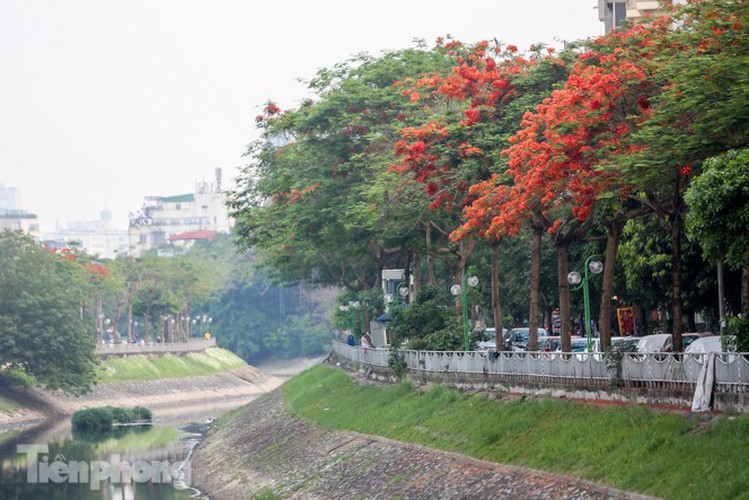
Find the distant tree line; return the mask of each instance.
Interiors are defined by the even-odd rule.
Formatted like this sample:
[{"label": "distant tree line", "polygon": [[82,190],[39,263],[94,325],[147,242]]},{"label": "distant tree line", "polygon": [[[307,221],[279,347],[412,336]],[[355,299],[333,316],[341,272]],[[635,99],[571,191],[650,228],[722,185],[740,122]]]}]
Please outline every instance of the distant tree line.
[{"label": "distant tree line", "polygon": [[3,231],[0,235],[0,375],[7,375],[15,370],[33,376],[40,385],[76,393],[88,391],[96,381],[96,344],[123,342],[184,342],[210,333],[216,337],[219,345],[231,349],[248,361],[257,362],[267,358],[290,358],[324,353],[330,337],[329,316],[333,300],[329,291],[307,289],[301,283],[294,287],[279,287],[266,281],[263,274],[254,270],[252,255],[237,255],[232,238],[227,236],[210,243],[199,243],[186,253],[173,257],[160,257],[150,253],[138,258],[121,257],[114,260],[98,259],[79,250],[74,246],[51,250],[19,232]]}]

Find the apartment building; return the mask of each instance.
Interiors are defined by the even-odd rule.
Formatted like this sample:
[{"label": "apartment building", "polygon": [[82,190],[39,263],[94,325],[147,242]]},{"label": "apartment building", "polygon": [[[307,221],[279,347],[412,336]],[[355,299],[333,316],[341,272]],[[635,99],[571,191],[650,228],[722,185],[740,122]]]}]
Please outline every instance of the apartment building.
[{"label": "apartment building", "polygon": [[[599,20],[603,22],[606,33],[619,26],[626,20],[637,20],[646,18],[661,13],[659,12],[661,2],[656,0],[598,0],[598,10]],[[683,3],[683,1],[675,0],[674,3]]]},{"label": "apartment building", "polygon": [[57,228],[53,231],[43,233],[43,241],[49,245],[56,246],[74,246],[93,256],[111,259],[128,254],[129,239],[127,230],[115,229],[111,227],[112,212],[108,208],[101,211],[100,220],[73,221],[63,228]]},{"label": "apartment building", "polygon": [[142,208],[138,213],[130,215],[129,230],[129,248],[131,255],[139,256],[148,251],[154,250],[163,255],[173,255],[176,249],[187,247],[198,240],[211,240],[217,233],[229,233],[233,225],[226,205],[227,195],[221,189],[221,171],[217,169],[215,183],[203,182],[197,184],[195,192],[171,196],[147,196]]}]

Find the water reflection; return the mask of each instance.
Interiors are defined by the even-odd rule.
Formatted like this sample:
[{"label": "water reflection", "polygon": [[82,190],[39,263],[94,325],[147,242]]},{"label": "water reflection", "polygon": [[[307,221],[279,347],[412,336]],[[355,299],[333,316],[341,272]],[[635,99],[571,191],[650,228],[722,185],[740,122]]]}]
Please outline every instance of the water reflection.
[{"label": "water reflection", "polygon": [[[78,500],[101,499],[134,499],[181,500],[190,498],[194,491],[184,488],[177,480],[181,474],[189,484],[189,467],[180,469],[196,441],[196,434],[188,433],[174,426],[136,427],[117,428],[108,433],[96,435],[75,433],[71,434],[65,421],[24,432],[13,431],[12,435],[0,434],[0,498],[5,500],[38,499],[74,499]],[[201,431],[199,427],[190,431]]]}]

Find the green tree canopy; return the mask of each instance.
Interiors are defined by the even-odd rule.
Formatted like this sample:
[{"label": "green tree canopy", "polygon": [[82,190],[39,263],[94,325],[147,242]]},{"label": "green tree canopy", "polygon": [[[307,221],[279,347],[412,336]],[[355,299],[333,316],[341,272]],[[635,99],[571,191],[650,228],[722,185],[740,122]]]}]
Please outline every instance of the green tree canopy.
[{"label": "green tree canopy", "polygon": [[704,163],[703,172],[693,180],[685,196],[685,200],[690,208],[686,218],[688,234],[699,242],[707,259],[712,261],[721,260],[736,270],[747,264],[747,253],[749,249],[749,149],[741,149],[728,152],[720,156],[709,159]]},{"label": "green tree canopy", "polygon": [[17,232],[3,231],[0,235],[0,365],[4,368],[18,368],[34,376],[41,385],[74,393],[87,392],[95,382],[95,329],[89,318],[84,318],[82,311],[85,290],[82,266],[63,255],[54,254],[28,237]]}]

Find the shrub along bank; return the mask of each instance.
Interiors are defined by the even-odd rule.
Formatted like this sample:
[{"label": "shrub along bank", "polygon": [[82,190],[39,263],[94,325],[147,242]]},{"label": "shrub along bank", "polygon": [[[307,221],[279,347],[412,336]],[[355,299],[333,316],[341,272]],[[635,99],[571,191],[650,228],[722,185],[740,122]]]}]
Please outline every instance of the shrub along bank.
[{"label": "shrub along bank", "polygon": [[73,431],[96,432],[104,432],[112,429],[113,425],[118,424],[125,424],[146,422],[150,422],[152,418],[152,412],[148,409],[143,407],[125,408],[110,406],[91,408],[75,412],[71,420]]},{"label": "shrub along bank", "polygon": [[294,414],[327,429],[351,430],[459,453],[488,461],[515,464],[588,479],[621,489],[669,498],[749,498],[749,485],[746,475],[749,465],[749,417],[684,415],[658,411],[639,406],[600,407],[559,400],[524,398],[508,400],[450,390],[438,385],[422,392],[407,384],[384,387],[355,384],[345,371],[319,365],[284,384],[284,393]]}]

